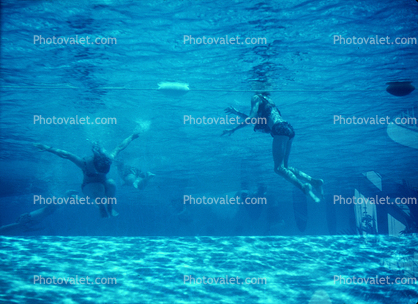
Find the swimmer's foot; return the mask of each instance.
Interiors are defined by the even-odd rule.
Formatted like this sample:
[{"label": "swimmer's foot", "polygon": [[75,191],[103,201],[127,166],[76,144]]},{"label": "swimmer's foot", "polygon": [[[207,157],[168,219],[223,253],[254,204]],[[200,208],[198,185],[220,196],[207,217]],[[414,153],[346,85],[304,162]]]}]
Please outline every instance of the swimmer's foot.
[{"label": "swimmer's foot", "polygon": [[321,179],[312,179],[312,181],[310,183],[314,188],[317,193],[319,193],[320,198],[323,199],[324,197],[324,192],[323,187],[324,181]]},{"label": "swimmer's foot", "polygon": [[111,215],[111,216],[115,217],[119,215],[119,213],[113,209],[112,208]]},{"label": "swimmer's foot", "polygon": [[309,196],[315,203],[319,203],[320,201],[320,200],[312,191],[312,186],[308,183],[307,183],[303,185],[302,191],[303,191],[305,195]]},{"label": "swimmer's foot", "polygon": [[156,175],[148,171],[146,174],[146,177],[148,178],[152,178]]}]

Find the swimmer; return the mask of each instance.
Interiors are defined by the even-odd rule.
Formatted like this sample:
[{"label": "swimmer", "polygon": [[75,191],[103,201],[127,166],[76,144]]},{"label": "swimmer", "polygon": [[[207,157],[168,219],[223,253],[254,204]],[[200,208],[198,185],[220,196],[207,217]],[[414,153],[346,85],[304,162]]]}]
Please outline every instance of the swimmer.
[{"label": "swimmer", "polygon": [[[251,100],[251,111],[249,116],[236,110],[232,107],[225,108],[225,112],[229,114],[234,114],[246,120],[232,129],[224,130],[222,135],[231,135],[237,130],[242,128],[248,125],[250,119],[257,118],[257,123],[254,128],[254,131],[260,131],[266,133],[270,133],[273,138],[273,147],[274,171],[278,174],[297,187],[306,195],[311,198],[314,202],[319,203],[320,199],[312,191],[313,187],[323,198],[323,179],[315,179],[303,172],[295,168],[288,166],[288,161],[295,132],[293,128],[287,121],[283,119],[280,112],[270,99],[268,93],[264,93],[254,95]],[[307,183],[302,182],[306,179]]]},{"label": "swimmer", "polygon": [[[34,227],[34,226],[42,222],[43,219],[49,216],[55,212],[60,206],[58,205],[52,204],[46,206],[42,208],[37,209],[29,213],[25,213],[20,215],[16,222],[8,225],[0,226],[0,234],[12,234],[20,232],[26,232],[30,231],[41,230]],[[75,191],[71,190],[66,192],[66,197],[70,197],[78,193]]]},{"label": "swimmer", "polygon": [[[106,209],[103,204],[98,204],[100,212],[100,216],[103,218],[119,215],[116,211],[112,209],[112,202],[116,192],[116,184],[112,179],[108,179],[106,176],[115,157],[131,143],[135,139],[139,137],[140,131],[135,130],[135,132],[127,138],[109,154],[96,142],[93,145],[92,149],[93,155],[88,157],[81,158],[69,152],[38,143],[33,144],[41,151],[46,151],[54,154],[62,158],[70,160],[82,170],[83,174],[83,182],[81,186],[84,195],[95,199],[98,198],[106,198],[107,200]],[[113,198],[110,201],[109,198]]]},{"label": "swimmer", "polygon": [[132,186],[140,190],[144,189],[148,183],[155,175],[154,173],[148,172],[144,173],[140,170],[134,167],[130,166],[128,166],[119,161],[117,163],[118,172],[120,176],[126,185]]}]

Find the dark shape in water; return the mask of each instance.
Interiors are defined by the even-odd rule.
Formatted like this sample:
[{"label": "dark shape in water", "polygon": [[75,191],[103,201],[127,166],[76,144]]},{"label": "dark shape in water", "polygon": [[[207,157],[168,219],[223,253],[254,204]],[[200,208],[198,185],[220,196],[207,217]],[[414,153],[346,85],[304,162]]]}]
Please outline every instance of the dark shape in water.
[{"label": "dark shape in water", "polygon": [[412,84],[411,86],[412,81],[398,81],[394,82],[390,82],[386,83],[388,86],[386,89],[387,92],[395,96],[405,96],[409,94],[416,89],[415,88]]},{"label": "dark shape in water", "polygon": [[294,189],[293,194],[293,206],[296,223],[299,230],[299,231],[304,232],[306,228],[307,224],[308,216],[308,208],[307,199],[305,195],[298,189]]}]

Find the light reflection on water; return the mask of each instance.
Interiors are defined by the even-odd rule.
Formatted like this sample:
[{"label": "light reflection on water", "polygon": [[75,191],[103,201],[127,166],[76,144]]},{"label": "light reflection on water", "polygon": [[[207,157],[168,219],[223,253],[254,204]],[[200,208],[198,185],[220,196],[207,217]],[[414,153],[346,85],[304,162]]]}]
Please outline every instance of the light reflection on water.
[{"label": "light reflection on water", "polygon": [[[415,284],[392,284],[396,278],[406,278],[417,277],[417,250],[404,248],[417,248],[417,239],[413,236],[394,238],[380,236],[366,239],[356,236],[321,236],[315,237],[180,237],[173,238],[155,237],[118,238],[114,237],[41,237],[21,238],[1,237],[2,249],[0,256],[3,266],[1,280],[1,300],[10,302],[101,303],[192,303],[216,302],[287,303],[340,303],[407,303],[418,298]],[[35,276],[63,278],[89,276],[91,283],[94,278],[115,278],[118,284],[83,284],[43,285],[33,283]],[[267,284],[197,284],[184,282],[185,276],[213,278],[239,277],[241,283],[246,278],[265,278]],[[369,278],[369,284],[347,284],[353,277],[360,278]],[[389,285],[372,284],[372,278],[388,278]],[[340,284],[337,278],[344,278],[347,283]]]}]

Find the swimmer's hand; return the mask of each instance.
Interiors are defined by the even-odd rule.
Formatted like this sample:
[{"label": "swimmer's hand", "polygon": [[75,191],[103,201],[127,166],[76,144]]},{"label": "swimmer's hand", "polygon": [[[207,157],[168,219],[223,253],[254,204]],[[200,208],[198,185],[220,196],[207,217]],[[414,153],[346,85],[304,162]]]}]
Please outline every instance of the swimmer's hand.
[{"label": "swimmer's hand", "polygon": [[239,113],[234,107],[231,106],[227,108],[224,110],[227,114],[232,114],[239,115]]},{"label": "swimmer's hand", "polygon": [[41,151],[44,152],[42,151],[46,151],[52,147],[39,143],[34,143],[33,145]]},{"label": "swimmer's hand", "polygon": [[132,135],[132,139],[134,139],[138,138],[141,133],[144,133],[144,130],[141,125],[137,125]]},{"label": "swimmer's hand", "polygon": [[221,135],[221,136],[228,135],[229,136],[233,134],[234,132],[234,130],[232,129],[226,129],[228,130],[224,130],[222,134]]},{"label": "swimmer's hand", "polygon": [[137,125],[133,133],[134,137],[135,138],[139,137],[140,134],[144,133],[149,130],[151,122],[149,121],[138,120],[137,123]]}]

